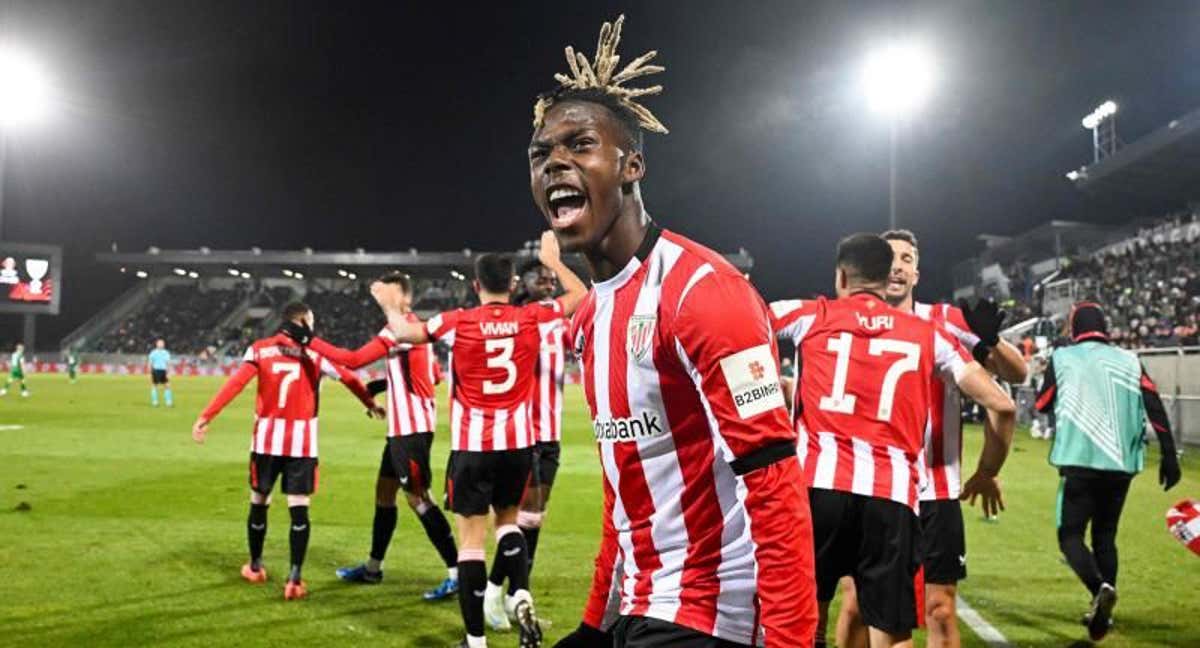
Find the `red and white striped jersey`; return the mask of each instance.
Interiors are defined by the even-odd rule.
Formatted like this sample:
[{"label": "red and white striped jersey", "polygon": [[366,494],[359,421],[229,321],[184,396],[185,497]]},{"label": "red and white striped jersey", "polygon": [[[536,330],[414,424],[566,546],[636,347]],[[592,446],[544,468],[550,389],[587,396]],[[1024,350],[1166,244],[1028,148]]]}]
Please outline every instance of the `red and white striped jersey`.
[{"label": "red and white striped jersey", "polygon": [[551,300],[519,306],[497,303],[440,313],[426,322],[425,327],[430,339],[445,343],[453,352],[450,383],[451,450],[492,452],[526,448],[534,443],[530,405],[541,338],[563,318],[560,301]]},{"label": "red and white striped jersey", "polygon": [[757,644],[764,634],[768,646],[810,646],[816,621],[813,587],[811,522],[778,375],[778,361],[766,306],[748,281],[721,256],[682,237],[652,226],[637,255],[616,276],[595,284],[575,315],[568,337],[581,362],[583,383],[604,473],[604,535],[584,620],[593,627],[605,628],[616,614],[657,618],[740,644]]},{"label": "red and white striped jersey", "polygon": [[[435,432],[436,422],[434,356],[431,343],[412,345],[398,342],[386,326],[377,336],[387,347],[386,372],[388,383],[388,437],[406,436],[413,434]],[[409,313],[409,321],[420,322],[414,314]]]},{"label": "red and white striped jersey", "polygon": [[[925,483],[919,494],[922,501],[957,499],[961,492],[961,475],[962,429],[960,392],[955,384],[944,381],[940,375],[933,375],[930,390],[931,404],[929,422],[925,434],[924,447],[926,474]],[[947,303],[932,304],[914,303],[913,308],[917,316],[941,326],[958,340],[967,351],[972,351],[980,339],[969,328],[960,309]]]},{"label": "red and white striped jersey", "polygon": [[533,428],[536,443],[545,443],[561,441],[562,401],[565,357],[564,338],[569,320],[559,319],[554,326],[547,328],[542,337],[537,366],[538,376],[532,395],[531,403]]},{"label": "red and white striped jersey", "polygon": [[811,487],[843,491],[900,502],[917,510],[919,487],[924,475],[921,461],[930,408],[933,374],[941,371],[956,382],[972,359],[957,341],[937,325],[894,308],[872,293],[857,293],[844,299],[773,302],[775,331],[794,340],[799,371],[793,406],[793,417],[800,440],[799,453]]},{"label": "red and white striped jersey", "polygon": [[323,374],[342,381],[366,404],[370,404],[370,397],[362,383],[352,373],[330,361],[314,350],[303,348],[283,334],[256,341],[247,349],[243,357],[243,364],[214,397],[201,416],[210,421],[230,402],[251,379],[257,378],[257,394],[251,451],[260,454],[294,457],[316,457],[318,453],[318,434],[319,382]]}]

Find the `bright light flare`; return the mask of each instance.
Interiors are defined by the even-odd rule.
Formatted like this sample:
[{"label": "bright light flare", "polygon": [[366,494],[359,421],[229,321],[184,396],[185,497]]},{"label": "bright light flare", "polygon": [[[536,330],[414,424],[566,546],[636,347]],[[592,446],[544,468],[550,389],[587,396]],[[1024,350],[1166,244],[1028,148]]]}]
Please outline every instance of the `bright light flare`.
[{"label": "bright light flare", "polygon": [[28,125],[43,120],[50,110],[50,85],[44,69],[37,60],[26,52],[10,47],[0,46],[0,126],[8,127]]},{"label": "bright light flare", "polygon": [[874,111],[893,119],[902,118],[912,113],[923,104],[930,94],[936,81],[936,72],[931,53],[916,43],[893,43],[880,48],[869,55],[863,70],[862,83],[869,107]]},{"label": "bright light flare", "polygon": [[1084,128],[1089,130],[1094,129],[1102,122],[1106,119],[1116,114],[1118,106],[1113,100],[1107,100],[1099,106],[1091,113],[1083,118],[1081,123]]}]

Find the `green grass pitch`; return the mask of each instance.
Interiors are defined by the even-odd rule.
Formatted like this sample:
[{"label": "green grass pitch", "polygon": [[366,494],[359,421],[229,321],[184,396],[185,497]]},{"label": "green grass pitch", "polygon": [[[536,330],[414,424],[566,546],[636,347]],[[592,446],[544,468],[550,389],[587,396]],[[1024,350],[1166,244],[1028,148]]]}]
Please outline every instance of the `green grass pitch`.
[{"label": "green grass pitch", "polygon": [[[149,408],[147,379],[86,376],[72,386],[62,376],[33,375],[29,400],[12,393],[0,401],[0,645],[126,646],[144,644],[194,646],[285,644],[443,647],[461,637],[457,603],[424,604],[418,594],[441,579],[444,571],[415,518],[403,509],[380,586],[352,586],[336,581],[333,568],[362,561],[369,546],[374,482],[384,435],[383,423],[366,419],[354,399],[339,386],[327,383],[321,419],[321,481],[312,508],[313,531],[305,575],[312,595],[302,602],[283,602],[281,581],[287,562],[287,513],[280,497],[271,512],[265,562],[273,580],[263,587],[244,584],[237,574],[245,555],[246,471],[251,395],[243,394],[213,426],[207,445],[197,447],[189,437],[190,422],[221,382],[214,378],[176,378],[176,408]],[[1031,440],[1022,430],[1004,475],[1008,511],[991,524],[970,508],[967,514],[970,577],[960,588],[965,599],[1016,646],[1068,646],[1086,636],[1078,620],[1088,600],[1057,552],[1053,521],[1056,475],[1045,462],[1046,442]],[[1181,485],[1167,495],[1156,486],[1157,456],[1152,452],[1149,470],[1134,482],[1119,535],[1122,564],[1115,629],[1105,646],[1200,646],[1200,561],[1166,534],[1163,514],[1170,504],[1186,495],[1200,496],[1200,462],[1188,456]],[[564,459],[540,545],[532,586],[542,616],[552,621],[547,633],[551,642],[575,627],[587,592],[600,524],[600,474],[580,391],[568,387]],[[447,449],[444,412],[433,463],[439,485]],[[515,646],[515,635],[491,633],[491,646]],[[968,458],[977,453],[978,431],[968,430]],[[964,628],[964,645],[984,645]]]}]

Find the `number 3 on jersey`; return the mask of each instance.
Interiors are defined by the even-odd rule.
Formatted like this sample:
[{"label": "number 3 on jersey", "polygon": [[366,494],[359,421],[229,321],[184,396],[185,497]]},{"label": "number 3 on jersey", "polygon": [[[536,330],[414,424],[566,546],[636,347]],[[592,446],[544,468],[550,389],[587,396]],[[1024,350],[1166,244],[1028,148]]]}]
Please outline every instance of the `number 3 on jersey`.
[{"label": "number 3 on jersey", "polygon": [[488,355],[486,363],[487,367],[493,369],[504,369],[505,377],[503,381],[496,382],[486,379],[483,383],[483,393],[489,395],[502,394],[508,392],[515,384],[517,371],[516,364],[512,361],[515,339],[510,337],[489,339],[485,340],[485,350]]},{"label": "number 3 on jersey", "polygon": [[[917,370],[919,366],[920,346],[914,343],[882,338],[872,338],[868,345],[868,353],[873,356],[881,356],[885,353],[898,354],[902,357],[893,362],[884,375],[876,418],[881,421],[890,421],[897,384],[904,373]],[[845,414],[854,414],[857,396],[845,393],[850,367],[850,359],[854,338],[850,333],[843,333],[828,340],[827,349],[837,355],[831,395],[820,397],[819,409]]]}]

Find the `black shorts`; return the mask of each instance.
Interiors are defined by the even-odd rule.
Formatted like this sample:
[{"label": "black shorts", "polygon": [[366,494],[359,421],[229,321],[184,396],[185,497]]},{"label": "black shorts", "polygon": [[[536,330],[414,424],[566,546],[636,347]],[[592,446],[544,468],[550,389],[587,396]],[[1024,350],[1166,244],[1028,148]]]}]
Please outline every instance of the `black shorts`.
[{"label": "black shorts", "polygon": [[862,617],[865,624],[895,634],[911,631],[917,625],[914,580],[918,565],[919,520],[910,507],[890,500],[825,489],[809,488],[816,561],[818,601],[832,601],[840,578],[848,575],[854,578]]},{"label": "black shorts", "polygon": [[952,585],[967,577],[966,561],[965,532],[960,500],[921,501],[920,506],[920,551],[924,582],[932,584]]},{"label": "black shorts", "polygon": [[277,480],[281,481],[282,492],[291,495],[309,495],[316,491],[319,479],[318,459],[314,457],[290,457],[260,454],[251,452],[249,467],[249,483],[252,490],[264,496],[270,495]]},{"label": "black shorts", "polygon": [[532,451],[529,447],[524,449],[493,452],[452,451],[448,470],[447,493],[450,508],[454,513],[467,516],[488,514],[489,508],[499,509],[517,506],[522,499],[530,471]]},{"label": "black shorts", "polygon": [[560,442],[539,442],[533,447],[530,480],[531,485],[549,487],[553,485],[560,464],[561,448]]},{"label": "black shorts", "polygon": [[717,638],[680,625],[650,617],[634,616],[621,616],[613,626],[614,648],[749,648],[749,646]]},{"label": "black shorts", "polygon": [[157,385],[164,385],[169,383],[168,375],[166,369],[152,369],[151,374],[152,380],[152,384]]},{"label": "black shorts", "polygon": [[388,438],[382,454],[378,477],[398,480],[401,488],[410,494],[423,495],[429,489],[432,481],[432,473],[430,465],[430,453],[433,440],[433,433],[420,433],[410,435]]}]

